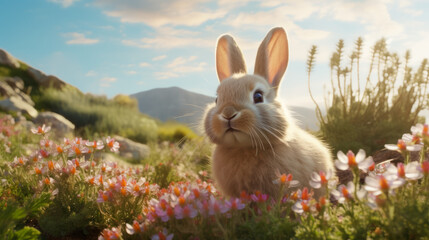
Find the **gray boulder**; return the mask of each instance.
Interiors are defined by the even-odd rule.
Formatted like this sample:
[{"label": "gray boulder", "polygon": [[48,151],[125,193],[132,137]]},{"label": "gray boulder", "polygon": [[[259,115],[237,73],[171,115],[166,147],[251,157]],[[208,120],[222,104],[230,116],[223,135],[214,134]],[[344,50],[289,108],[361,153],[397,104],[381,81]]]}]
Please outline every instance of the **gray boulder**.
[{"label": "gray boulder", "polygon": [[60,89],[64,87],[66,84],[65,82],[60,79],[56,77],[51,75],[47,75],[39,70],[29,67],[27,71],[39,85],[46,88],[47,87],[52,87],[56,89]]},{"label": "gray boulder", "polygon": [[19,61],[7,52],[5,50],[1,49],[0,50],[0,64],[5,65],[10,67],[19,68],[20,66],[20,65]]},{"label": "gray boulder", "polygon": [[24,89],[24,82],[21,78],[17,77],[0,77],[0,81],[4,81],[5,82],[11,87],[17,91],[23,91]]},{"label": "gray boulder", "polygon": [[9,85],[7,81],[2,81],[2,79],[0,79],[0,95],[7,98],[14,97],[19,98],[23,101],[27,103],[32,106],[36,105],[35,104],[31,98],[31,97],[26,94],[19,89],[17,88],[12,87],[14,86]]},{"label": "gray boulder", "polygon": [[147,145],[135,142],[129,139],[123,137],[117,136],[113,138],[120,144],[119,155],[125,158],[131,159],[137,162],[138,162],[148,157],[150,153],[150,149]]},{"label": "gray boulder", "polygon": [[65,137],[65,136],[73,134],[75,127],[73,123],[72,123],[61,115],[58,114],[53,112],[42,112],[38,114],[38,116],[32,121],[37,125],[42,125],[44,124],[48,126],[51,126],[53,132],[59,137]]},{"label": "gray boulder", "polygon": [[38,113],[36,109],[32,106],[26,102],[24,101],[19,97],[15,96],[11,96],[10,98],[0,101],[0,108],[5,109],[3,110],[11,111],[20,112],[24,114],[27,114],[33,118],[37,117]]}]

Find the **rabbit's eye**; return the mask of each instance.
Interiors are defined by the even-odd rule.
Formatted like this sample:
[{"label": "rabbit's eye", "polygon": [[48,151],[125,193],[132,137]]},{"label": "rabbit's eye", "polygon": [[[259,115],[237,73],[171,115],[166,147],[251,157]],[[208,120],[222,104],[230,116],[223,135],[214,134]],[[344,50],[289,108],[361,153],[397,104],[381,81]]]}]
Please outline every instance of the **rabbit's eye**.
[{"label": "rabbit's eye", "polygon": [[256,91],[253,96],[254,103],[257,104],[255,103],[259,103],[263,102],[263,95],[261,91]]}]

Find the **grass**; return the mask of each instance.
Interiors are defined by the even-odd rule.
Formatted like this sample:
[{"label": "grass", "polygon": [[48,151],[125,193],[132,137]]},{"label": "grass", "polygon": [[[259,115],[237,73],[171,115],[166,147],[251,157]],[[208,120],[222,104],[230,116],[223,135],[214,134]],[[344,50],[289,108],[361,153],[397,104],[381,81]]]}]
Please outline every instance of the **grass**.
[{"label": "grass", "polygon": [[[281,193],[279,198],[274,199],[260,192],[248,193],[243,192],[239,198],[229,198],[222,195],[210,180],[209,161],[211,146],[206,140],[197,138],[179,144],[153,143],[151,156],[138,165],[122,165],[102,160],[95,152],[115,150],[102,138],[102,148],[91,148],[93,142],[76,138],[58,142],[52,141],[48,133],[33,135],[2,118],[0,126],[5,137],[1,139],[0,175],[2,180],[0,186],[0,219],[5,223],[0,225],[0,235],[7,240],[27,233],[28,239],[49,238],[66,238],[93,239],[99,235],[104,239],[141,239],[169,237],[176,239],[362,239],[426,239],[429,233],[429,162],[426,158],[414,163],[404,163],[405,176],[401,175],[401,164],[388,171],[381,166],[365,168],[359,165],[349,165],[355,177],[353,184],[358,193],[349,186],[337,186],[335,177],[329,178],[320,184],[327,189],[327,195],[316,198],[312,196],[312,189],[297,189],[292,187],[290,179],[283,175],[274,177]],[[429,140],[427,129],[422,127],[422,131],[415,133],[415,137],[426,144]],[[363,185],[358,180],[359,168],[371,172]],[[26,146],[32,146],[33,150],[29,156],[22,150]],[[407,151],[398,149],[406,155]],[[377,179],[375,183],[368,178]],[[411,145],[420,143],[406,142]],[[422,151],[429,150],[423,146]]]}]

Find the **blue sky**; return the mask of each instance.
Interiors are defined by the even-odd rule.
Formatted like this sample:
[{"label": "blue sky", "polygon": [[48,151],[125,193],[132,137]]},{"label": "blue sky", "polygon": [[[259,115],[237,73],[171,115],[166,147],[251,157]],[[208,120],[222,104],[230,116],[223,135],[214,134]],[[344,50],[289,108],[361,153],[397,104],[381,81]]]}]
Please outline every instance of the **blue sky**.
[{"label": "blue sky", "polygon": [[364,38],[364,64],[369,58],[370,46],[382,37],[386,38],[390,48],[403,56],[406,49],[410,49],[414,65],[429,56],[429,2],[422,0],[369,0],[365,1],[347,0],[318,1],[314,0],[268,0],[262,1],[240,0],[181,0],[164,1],[160,0],[135,1],[131,0],[19,0],[15,1],[1,1],[0,6],[2,29],[0,39],[0,47],[19,59],[48,74],[55,75],[84,91],[113,97],[117,94],[129,94],[160,87],[178,86],[188,90],[214,96],[218,83],[215,68],[214,50],[217,38],[222,34],[229,33],[234,36],[245,57],[249,71],[253,72],[253,65],[258,45],[272,27],[281,26],[287,29],[290,47],[289,65],[279,92],[286,104],[313,107],[308,92],[305,66],[306,56],[311,45],[317,45],[319,50],[316,66],[312,78],[313,93],[320,102],[323,98],[323,86],[329,84],[329,60],[338,39],[343,38],[349,51],[353,46],[353,42],[360,36]]}]

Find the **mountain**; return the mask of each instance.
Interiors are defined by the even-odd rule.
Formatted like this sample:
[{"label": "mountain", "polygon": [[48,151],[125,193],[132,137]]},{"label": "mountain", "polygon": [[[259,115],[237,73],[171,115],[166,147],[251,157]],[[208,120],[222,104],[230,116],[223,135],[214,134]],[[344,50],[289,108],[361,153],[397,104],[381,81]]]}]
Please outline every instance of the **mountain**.
[{"label": "mountain", "polygon": [[[158,119],[162,121],[174,120],[183,123],[196,130],[203,116],[204,110],[207,104],[215,102],[215,98],[201,94],[185,90],[178,87],[171,87],[169,88],[159,88],[141,92],[129,96],[135,98],[136,98],[141,112]],[[314,131],[318,130],[317,120],[314,109],[302,107],[292,106],[288,108],[297,121],[302,128]]]}]

